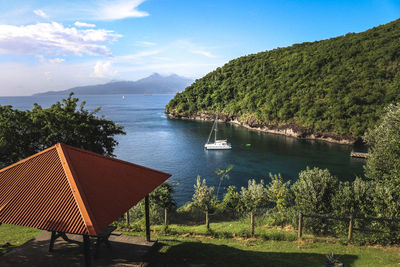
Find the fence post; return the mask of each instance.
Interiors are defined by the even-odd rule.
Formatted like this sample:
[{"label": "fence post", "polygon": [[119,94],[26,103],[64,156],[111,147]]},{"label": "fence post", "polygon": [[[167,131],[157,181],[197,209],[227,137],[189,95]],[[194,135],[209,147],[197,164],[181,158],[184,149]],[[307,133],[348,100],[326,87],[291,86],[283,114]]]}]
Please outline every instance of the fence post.
[{"label": "fence post", "polygon": [[146,241],[149,242],[150,242],[150,224],[149,207],[149,197],[147,194],[145,197],[145,216],[146,232]]},{"label": "fence post", "polygon": [[300,211],[299,215],[298,226],[298,239],[301,239],[302,237],[303,220],[303,215]]},{"label": "fence post", "polygon": [[353,226],[353,222],[354,218],[353,217],[353,213],[351,213],[350,216],[349,224],[348,235],[348,240],[350,241],[352,238]]}]

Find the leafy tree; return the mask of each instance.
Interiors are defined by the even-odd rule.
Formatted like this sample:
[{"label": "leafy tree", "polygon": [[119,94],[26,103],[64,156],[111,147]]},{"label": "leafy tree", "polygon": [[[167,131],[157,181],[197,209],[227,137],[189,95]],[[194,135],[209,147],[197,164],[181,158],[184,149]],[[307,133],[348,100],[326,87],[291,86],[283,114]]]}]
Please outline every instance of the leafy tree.
[{"label": "leafy tree", "polygon": [[78,109],[79,98],[74,98],[72,92],[68,98],[54,104],[49,108],[45,109],[35,103],[33,110],[22,111],[14,109],[10,106],[0,106],[0,165],[3,167],[36,153],[59,142],[78,147],[109,156],[113,156],[114,147],[119,143],[114,139],[114,135],[125,134],[123,127],[103,117],[97,117],[96,114],[100,108],[90,112],[84,108],[85,102],[83,101]]},{"label": "leafy tree", "polygon": [[[299,173],[299,179],[293,184],[292,188],[295,198],[296,207],[298,211],[307,214],[328,214],[332,212],[332,202],[338,185],[338,181],[336,177],[331,175],[327,169],[323,170],[315,167],[316,168],[311,169],[307,167],[307,169]],[[327,221],[324,219],[313,218],[305,223],[314,233],[321,234],[328,232],[327,225]]]},{"label": "leafy tree", "polygon": [[251,235],[254,236],[254,223],[255,225],[254,217],[254,213],[260,208],[268,206],[268,196],[264,185],[264,181],[262,179],[259,184],[253,179],[248,180],[248,188],[242,187],[240,193],[242,206],[243,210],[250,213],[250,217]]},{"label": "leafy tree", "polygon": [[383,184],[392,186],[394,190],[400,191],[400,103],[398,104],[391,104],[385,108],[385,112],[378,124],[364,135],[364,140],[372,145],[369,149],[369,157],[367,160],[365,167],[365,175],[369,178]]},{"label": "leafy tree", "polygon": [[219,184],[217,190],[217,195],[216,193],[217,199],[219,195],[219,191],[222,181],[225,179],[229,180],[230,176],[229,177],[229,173],[233,168],[235,166],[231,165],[224,169],[218,169],[214,172],[218,175],[219,179]]},{"label": "leafy tree", "polygon": [[192,198],[195,206],[196,206],[203,211],[204,211],[205,215],[205,223],[208,231],[210,229],[209,220],[209,213],[214,211],[216,207],[217,203],[217,200],[215,195],[214,194],[214,187],[208,187],[206,184],[206,179],[204,179],[201,183],[201,178],[198,174],[196,183],[194,186],[195,191],[193,196]]},{"label": "leafy tree", "polygon": [[176,208],[176,203],[172,195],[174,193],[174,189],[173,187],[170,183],[166,182],[157,187],[150,195],[151,200],[155,202],[156,205],[164,209],[164,229],[167,230],[168,228],[168,210],[171,210]]},{"label": "leafy tree", "polygon": [[270,201],[274,206],[271,211],[273,216],[274,224],[280,224],[282,227],[286,220],[285,215],[289,208],[293,203],[294,199],[293,198],[293,194],[291,190],[289,181],[284,184],[283,179],[280,174],[274,174],[270,173],[271,182],[266,185],[266,190],[268,197]]},{"label": "leafy tree", "polygon": [[241,211],[241,205],[240,194],[236,191],[236,187],[232,185],[230,186],[229,186],[221,204],[222,204],[222,209],[227,212],[236,216],[237,213]]}]

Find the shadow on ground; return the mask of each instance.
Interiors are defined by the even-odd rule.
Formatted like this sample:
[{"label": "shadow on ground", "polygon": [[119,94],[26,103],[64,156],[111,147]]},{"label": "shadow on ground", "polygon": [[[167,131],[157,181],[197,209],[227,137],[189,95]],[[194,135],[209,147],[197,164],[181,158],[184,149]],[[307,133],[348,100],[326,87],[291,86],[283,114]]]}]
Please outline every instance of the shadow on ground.
[{"label": "shadow on ground", "polygon": [[[165,252],[158,252],[165,244],[159,242],[157,247],[158,251],[150,261],[149,266],[155,267],[164,266],[162,267],[173,266],[260,266],[318,266],[324,266],[324,262],[326,258],[324,254],[301,252],[268,252],[243,250],[228,246],[222,245],[217,245],[198,242],[183,242],[176,240],[180,244],[172,246]],[[354,255],[341,255],[339,254],[334,256],[341,260],[345,266],[352,266],[358,257]]]},{"label": "shadow on ground", "polygon": [[[19,247],[13,249],[0,257],[0,266],[55,266],[59,267],[70,266],[84,266],[85,264],[83,251],[82,236],[74,235],[67,236],[74,241],[73,243],[69,243],[59,238],[55,243],[53,252],[48,253],[50,233],[44,232],[39,235],[34,239]],[[148,253],[151,249],[154,243],[145,241],[144,238],[127,236],[110,236],[111,249],[103,245],[99,248],[97,258],[95,254],[96,250],[92,246],[92,266],[140,266],[146,259]]]}]

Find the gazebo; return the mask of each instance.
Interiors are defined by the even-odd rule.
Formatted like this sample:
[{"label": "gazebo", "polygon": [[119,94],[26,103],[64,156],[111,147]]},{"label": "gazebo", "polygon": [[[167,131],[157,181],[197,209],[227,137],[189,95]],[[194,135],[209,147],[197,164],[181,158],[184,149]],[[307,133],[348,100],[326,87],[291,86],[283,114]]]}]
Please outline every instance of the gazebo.
[{"label": "gazebo", "polygon": [[64,144],[59,143],[51,147],[16,163],[0,170],[0,223],[11,224],[36,228],[52,232],[49,251],[51,251],[55,239],[60,236],[66,238],[66,233],[83,235],[86,265],[90,265],[90,237],[101,237],[109,225],[120,217],[143,198],[145,198],[146,214],[146,238],[150,240],[148,194],[170,177],[170,174],[165,173],[138,165],[108,157]]}]

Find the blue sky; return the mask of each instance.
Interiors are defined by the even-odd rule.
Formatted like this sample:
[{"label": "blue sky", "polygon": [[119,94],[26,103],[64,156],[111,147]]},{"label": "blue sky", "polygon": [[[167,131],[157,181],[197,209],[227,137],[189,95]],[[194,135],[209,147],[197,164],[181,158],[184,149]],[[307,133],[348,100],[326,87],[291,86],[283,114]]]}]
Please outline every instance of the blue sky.
[{"label": "blue sky", "polygon": [[166,75],[173,73],[193,78],[198,78],[231,60],[240,56],[303,42],[325,39],[345,34],[349,32],[359,32],[400,18],[400,1],[391,0],[357,1],[311,1],[291,0],[283,1],[251,0],[247,1],[225,0],[139,0],[55,1],[0,1],[0,85],[0,96],[15,95],[26,95],[51,90],[60,90],[80,85],[103,83],[112,80],[136,80],[156,72]]}]

